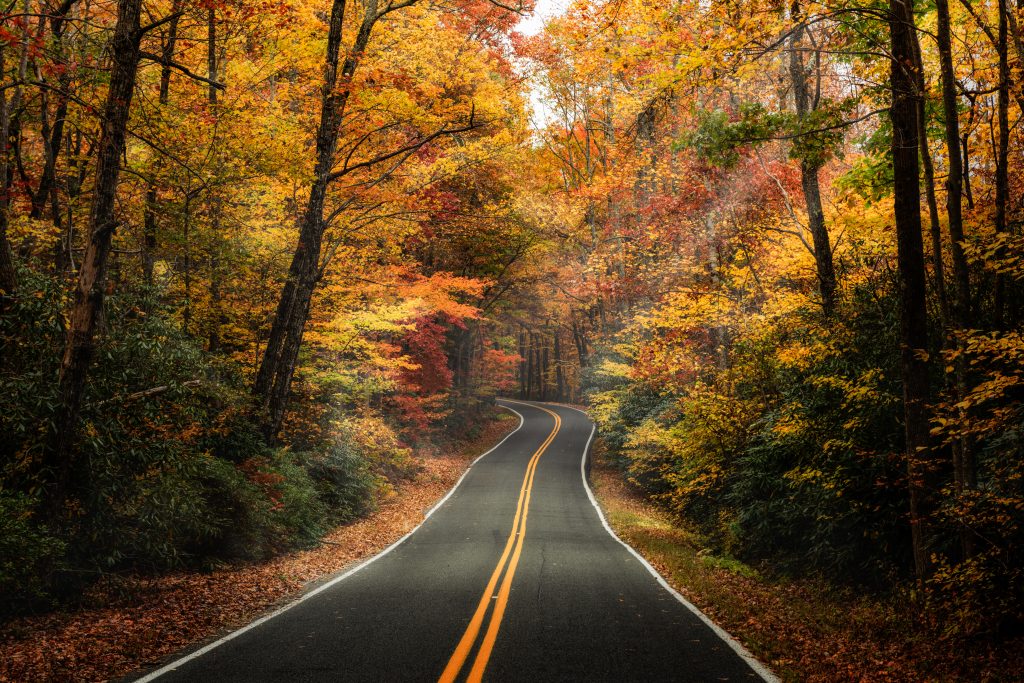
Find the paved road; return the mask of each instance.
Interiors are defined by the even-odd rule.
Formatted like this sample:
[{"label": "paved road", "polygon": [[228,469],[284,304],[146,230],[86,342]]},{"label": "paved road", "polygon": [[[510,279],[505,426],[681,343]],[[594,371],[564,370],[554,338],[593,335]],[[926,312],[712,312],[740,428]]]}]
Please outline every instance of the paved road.
[{"label": "paved road", "polygon": [[371,563],[278,614],[143,679],[161,681],[436,681],[473,680],[504,681],[758,681],[763,677],[695,612],[660,584],[649,568],[608,532],[581,476],[581,462],[592,433],[592,422],[582,413],[563,406],[501,402],[522,415],[521,428],[474,464],[452,494],[411,536]]}]

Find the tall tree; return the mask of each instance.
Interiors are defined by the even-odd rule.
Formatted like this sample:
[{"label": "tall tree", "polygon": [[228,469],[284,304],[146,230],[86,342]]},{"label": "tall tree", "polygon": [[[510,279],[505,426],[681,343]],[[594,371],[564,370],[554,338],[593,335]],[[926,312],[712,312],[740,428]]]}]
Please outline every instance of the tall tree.
[{"label": "tall tree", "polygon": [[950,20],[948,0],[936,0],[937,30],[936,34],[941,76],[944,125],[948,165],[946,180],[946,191],[947,229],[950,237],[955,293],[955,304],[952,311],[955,325],[965,327],[969,325],[970,315],[970,287],[968,266],[963,247],[964,240],[962,210],[963,170],[956,75],[953,67]]},{"label": "tall tree", "polygon": [[[831,242],[825,221],[821,197],[819,174],[822,163],[812,155],[804,155],[800,160],[801,184],[808,216],[808,226],[811,233],[818,281],[823,312],[830,316],[835,308],[836,288],[836,279]],[[791,7],[791,19],[797,23],[791,35],[789,50],[790,63],[789,68],[793,91],[794,107],[799,124],[802,129],[809,114],[818,108],[820,92],[812,92],[808,77],[807,66],[804,59],[804,38],[807,31],[799,0],[793,0]],[[815,58],[816,68],[820,68],[820,52],[816,52]]]},{"label": "tall tree", "polygon": [[374,27],[388,14],[416,4],[418,0],[387,1],[381,6],[378,0],[367,0],[358,30],[344,60],[340,59],[346,0],[335,0],[331,11],[321,93],[321,113],[316,135],[313,181],[305,207],[299,219],[298,239],[286,280],[281,293],[267,343],[253,387],[253,393],[257,400],[258,418],[264,435],[269,439],[275,438],[281,427],[293,376],[297,365],[313,293],[323,275],[322,248],[327,223],[324,213],[329,187],[335,182],[358,170],[366,170],[383,163],[400,164],[416,150],[440,137],[469,131],[479,126],[471,112],[467,124],[446,126],[364,161],[354,162],[349,157],[336,169],[338,144],[346,108],[351,92],[351,82],[367,47]]},{"label": "tall tree", "polygon": [[919,120],[917,99],[922,96],[917,86],[916,30],[912,0],[889,0],[891,106],[892,139],[891,150],[894,185],[894,216],[896,229],[901,307],[901,365],[908,478],[910,493],[910,519],[912,535],[912,549],[917,576],[922,580],[928,572],[928,553],[926,542],[927,473],[925,460],[929,450],[929,385],[927,361],[928,336],[927,331],[926,282],[920,200],[919,163]]},{"label": "tall tree", "polygon": [[85,254],[81,263],[58,382],[57,410],[50,427],[45,456],[46,463],[52,474],[52,482],[48,493],[49,511],[55,518],[62,511],[73,463],[72,452],[86,380],[95,349],[95,333],[107,286],[107,269],[113,234],[117,226],[115,199],[130,110],[135,88],[143,32],[140,28],[141,0],[119,0],[116,25],[109,46],[112,65],[108,92],[102,114],[94,189]]}]

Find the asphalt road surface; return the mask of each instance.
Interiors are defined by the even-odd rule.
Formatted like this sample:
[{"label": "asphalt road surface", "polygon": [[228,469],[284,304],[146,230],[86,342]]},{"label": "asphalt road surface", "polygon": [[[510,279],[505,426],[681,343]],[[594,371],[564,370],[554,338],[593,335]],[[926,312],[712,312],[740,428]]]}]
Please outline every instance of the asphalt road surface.
[{"label": "asphalt road surface", "polygon": [[472,465],[463,480],[414,533],[360,568],[334,579],[290,606],[138,680],[143,681],[405,681],[747,681],[772,680],[771,675],[674,593],[628,548],[609,532],[584,481],[582,464],[592,433],[592,422],[581,412],[556,405],[501,401],[522,416],[521,427]]}]

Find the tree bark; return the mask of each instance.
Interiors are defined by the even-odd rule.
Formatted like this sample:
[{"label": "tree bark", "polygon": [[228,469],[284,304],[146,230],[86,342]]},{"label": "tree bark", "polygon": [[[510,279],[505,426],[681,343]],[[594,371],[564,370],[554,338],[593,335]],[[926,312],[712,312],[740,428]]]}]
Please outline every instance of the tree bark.
[{"label": "tree bark", "polygon": [[950,18],[948,0],[936,0],[937,18],[937,33],[936,38],[939,54],[948,167],[946,190],[947,229],[950,237],[955,293],[954,305],[951,310],[954,325],[961,328],[969,326],[971,317],[970,308],[970,284],[967,260],[962,246],[964,238],[962,215],[963,175],[964,164],[961,152],[957,84],[952,61]]},{"label": "tree bark", "polygon": [[351,79],[377,18],[377,2],[370,0],[366,5],[365,14],[351,51],[338,72],[346,0],[334,0],[330,19],[321,102],[321,114],[316,140],[316,159],[314,178],[306,208],[299,221],[299,238],[282,292],[253,391],[259,402],[260,423],[265,436],[269,441],[276,437],[281,424],[313,291],[319,278],[319,263],[324,227],[323,214],[330,174],[333,166],[343,112],[349,93],[347,88],[338,88],[339,75],[344,84]]},{"label": "tree bark", "polygon": [[45,453],[45,463],[53,478],[47,492],[48,514],[56,520],[62,512],[73,463],[72,454],[82,397],[94,350],[94,335],[103,305],[106,285],[107,265],[113,233],[116,228],[115,197],[120,171],[120,160],[125,148],[125,136],[136,80],[139,57],[139,23],[142,0],[119,0],[116,26],[110,45],[112,67],[109,87],[103,111],[88,240],[78,279],[58,382],[58,408],[50,428]]},{"label": "tree bark", "polygon": [[560,337],[560,332],[558,328],[554,329],[553,344],[554,361],[556,378],[556,395],[555,400],[560,401],[564,400],[566,396],[565,383]]},{"label": "tree bark", "polygon": [[549,348],[545,339],[543,345],[540,351],[541,355],[540,370],[540,400],[544,401],[548,399],[549,354]]},{"label": "tree bark", "polygon": [[[836,277],[830,238],[824,218],[820,190],[819,175],[820,165],[808,159],[802,159],[800,164],[802,189],[808,214],[808,225],[812,238],[822,309],[828,317],[834,312],[836,297]],[[798,120],[802,123],[806,116],[817,108],[817,103],[811,94],[807,79],[806,69],[802,55],[802,46],[805,29],[802,21],[799,0],[794,0],[791,6],[791,18],[798,23],[790,40],[790,74],[793,86],[794,104]]]},{"label": "tree bark", "polygon": [[527,356],[527,378],[524,398],[528,400],[532,398],[534,383],[535,354],[534,351],[534,336],[532,332],[528,333],[526,350]]},{"label": "tree bark", "polygon": [[[155,253],[158,245],[157,234],[158,226],[156,214],[158,203],[158,195],[156,181],[151,179],[147,188],[144,212],[142,256],[143,280],[150,288],[154,283]],[[158,101],[161,106],[167,105],[169,101],[171,65],[177,40],[179,20],[180,0],[174,0],[171,7],[171,18],[168,25],[167,36],[163,43],[161,52],[162,62]],[[154,165],[156,171],[162,167],[159,158]]]},{"label": "tree bark", "polygon": [[920,95],[916,83],[915,28],[912,0],[890,0],[891,79],[892,101],[890,112],[893,130],[892,153],[894,180],[894,204],[901,297],[901,372],[903,384],[904,413],[913,557],[918,578],[923,580],[928,572],[928,557],[926,537],[927,481],[926,462],[929,445],[927,344],[926,280],[920,208],[918,99]]},{"label": "tree bark", "polygon": [[528,398],[527,388],[528,382],[528,377],[526,336],[524,331],[520,330],[518,337],[518,350],[520,358],[519,365],[519,398],[524,399]]},{"label": "tree bark", "polygon": [[[1004,233],[1007,228],[1007,205],[1009,201],[1008,157],[1009,143],[1009,104],[1010,70],[1008,60],[1008,34],[1007,15],[1009,10],[1006,0],[998,0],[999,15],[998,32],[999,84],[997,98],[998,139],[996,152],[995,233]],[[1006,321],[1006,276],[1002,273],[997,273],[995,277],[994,306],[994,324],[997,329],[1004,329]]]},{"label": "tree bark", "polygon": [[926,89],[923,61],[919,37],[915,31],[914,40],[916,67],[915,72],[918,91],[921,95],[917,100],[920,153],[925,184],[925,193],[929,216],[929,232],[931,240],[933,271],[936,292],[940,305],[940,312],[943,327],[947,329],[950,318],[950,310],[945,281],[941,226],[935,188],[935,180],[934,167],[927,136]]},{"label": "tree bark", "polygon": [[[12,113],[16,111],[20,105],[22,97],[22,88],[20,84],[15,86],[9,100],[5,88],[0,94],[0,310],[6,308],[10,298],[14,293],[18,285],[13,253],[8,236],[9,212],[13,178],[10,160],[10,142],[12,134]],[[29,35],[28,20],[28,1],[24,5],[21,46],[18,62],[18,75],[19,83],[25,80],[28,58]],[[0,72],[4,71],[5,51],[0,45]]]},{"label": "tree bark", "polygon": [[[221,250],[220,219],[222,205],[217,190],[212,189],[208,198],[211,240],[210,251],[210,276],[209,286],[211,307],[208,334],[208,351],[215,352],[220,349],[220,330],[224,320],[224,311],[221,299],[221,277],[220,254]],[[218,88],[214,83],[218,83],[217,33],[215,8],[208,7],[207,28],[208,35],[207,46],[208,78],[210,82],[208,89],[208,102],[212,116],[217,116]],[[217,150],[214,148],[214,160],[218,159]]]}]

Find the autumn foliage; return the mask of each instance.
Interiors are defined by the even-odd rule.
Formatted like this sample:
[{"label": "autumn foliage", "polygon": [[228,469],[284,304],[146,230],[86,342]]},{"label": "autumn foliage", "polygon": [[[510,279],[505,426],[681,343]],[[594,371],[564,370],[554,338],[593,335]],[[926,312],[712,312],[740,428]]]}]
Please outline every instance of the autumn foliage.
[{"label": "autumn foliage", "polygon": [[0,31],[0,429],[0,591],[10,612],[65,602],[103,576],[266,558],[366,513],[380,494],[416,470],[412,449],[447,429],[465,430],[496,395],[588,404],[607,446],[631,481],[675,519],[686,519],[715,551],[778,575],[809,575],[913,610],[922,631],[951,643],[998,642],[1024,625],[1024,402],[1022,142],[1024,40],[1020,8],[995,0],[929,3],[574,0],[537,35],[521,35],[511,7],[484,0],[426,1],[22,0],[3,9]]}]

